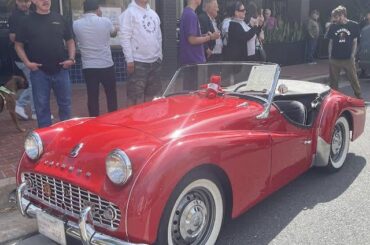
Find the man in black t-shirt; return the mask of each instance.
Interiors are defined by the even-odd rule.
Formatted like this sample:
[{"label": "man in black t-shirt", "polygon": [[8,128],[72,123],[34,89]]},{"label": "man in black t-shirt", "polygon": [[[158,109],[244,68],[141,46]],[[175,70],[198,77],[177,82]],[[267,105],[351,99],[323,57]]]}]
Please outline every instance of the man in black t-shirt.
[{"label": "man in black t-shirt", "polygon": [[[59,117],[61,121],[71,118],[71,87],[68,69],[75,63],[75,44],[72,35],[71,27],[65,21],[61,15],[50,11],[51,4],[51,0],[32,0],[36,7],[36,11],[25,18],[16,33],[15,47],[18,55],[23,62],[31,71],[31,81],[33,89],[33,95],[39,129],[40,128],[52,125],[50,107],[50,92],[52,88],[56,97],[59,108]],[[27,43],[27,54],[24,52],[24,43]],[[68,56],[66,56],[64,40],[68,50]]]},{"label": "man in black t-shirt", "polygon": [[30,71],[20,59],[16,53],[14,46],[15,39],[16,35],[16,31],[21,23],[24,17],[29,14],[29,10],[31,2],[31,0],[16,0],[14,9],[8,21],[9,23],[9,37],[11,44],[11,56],[16,65],[23,73],[29,84],[29,87],[22,92],[17,100],[16,105],[15,111],[17,115],[26,120],[28,119],[28,115],[25,112],[25,107],[30,104],[31,105],[32,117],[36,118],[35,110],[33,101],[32,90],[32,85],[30,81]]},{"label": "man in black t-shirt", "polygon": [[335,22],[330,27],[327,35],[329,39],[329,50],[330,72],[330,86],[334,89],[338,90],[338,83],[340,72],[342,69],[345,71],[348,78],[354,91],[354,93],[357,98],[361,98],[361,92],[355,64],[355,56],[357,48],[357,40],[359,36],[360,32],[359,25],[355,22],[347,19],[347,13],[346,8],[342,6],[338,6],[337,8],[332,11],[332,16]]}]

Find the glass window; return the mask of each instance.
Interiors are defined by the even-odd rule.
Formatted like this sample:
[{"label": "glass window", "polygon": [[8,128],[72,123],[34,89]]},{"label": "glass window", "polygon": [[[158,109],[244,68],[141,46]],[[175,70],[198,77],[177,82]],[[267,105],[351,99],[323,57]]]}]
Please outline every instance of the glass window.
[{"label": "glass window", "polygon": [[[109,18],[115,26],[119,27],[119,17],[121,13],[125,10],[132,0],[100,0],[100,4],[103,16]],[[79,19],[83,14],[83,4],[85,0],[72,0],[68,1],[63,1],[63,6],[64,14],[66,18],[73,21]],[[111,39],[110,44],[114,46],[119,45],[119,40],[118,36]],[[151,8],[155,10],[155,0],[149,0]]]},{"label": "glass window", "polygon": [[[109,9],[110,10],[116,9],[114,10],[120,9],[121,12],[125,10],[132,0],[102,0],[101,3],[101,7],[105,10]],[[70,1],[70,4],[72,12],[72,20],[75,20],[79,18],[83,13],[83,4],[84,0],[72,0],[74,1]],[[150,1],[151,8],[155,10],[155,1],[153,0],[154,1]],[[104,11],[103,12],[103,17],[104,15]]]}]

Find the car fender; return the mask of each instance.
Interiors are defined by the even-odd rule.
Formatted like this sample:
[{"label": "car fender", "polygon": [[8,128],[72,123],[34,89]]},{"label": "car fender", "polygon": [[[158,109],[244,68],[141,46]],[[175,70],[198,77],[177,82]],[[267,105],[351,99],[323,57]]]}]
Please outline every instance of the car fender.
[{"label": "car fender", "polygon": [[364,130],[364,125],[366,113],[364,106],[364,102],[358,99],[349,97],[339,93],[339,92],[334,91],[325,99],[321,109],[321,111],[318,116],[316,128],[316,150],[314,162],[313,166],[317,166],[322,167],[327,166],[329,160],[330,152],[330,148],[332,136],[335,124],[337,119],[342,115],[346,117],[350,126],[350,130],[352,131],[352,141],[361,135]]},{"label": "car fender", "polygon": [[[248,134],[245,130],[243,134],[233,131],[223,132],[219,133],[215,132],[199,134],[184,137],[173,140],[164,145],[149,159],[135,179],[132,187],[130,191],[129,199],[127,203],[126,216],[127,237],[132,241],[137,241],[151,243],[155,242],[162,214],[167,202],[176,186],[184,176],[196,168],[205,165],[211,165],[224,171],[229,179],[228,172],[220,163],[225,158],[225,154],[235,151],[235,144],[242,145],[244,150],[249,148],[251,152],[255,150],[257,146],[260,149],[270,149],[270,135],[266,133]],[[268,164],[268,169],[262,169],[265,174],[264,184],[267,185],[267,180],[269,176],[270,162],[270,153],[266,151],[262,150],[252,154],[258,154],[266,160],[266,167]],[[249,134],[249,140],[243,139]],[[251,143],[245,146],[246,141]],[[234,173],[238,171],[234,169]],[[244,155],[251,153],[244,153]]]}]

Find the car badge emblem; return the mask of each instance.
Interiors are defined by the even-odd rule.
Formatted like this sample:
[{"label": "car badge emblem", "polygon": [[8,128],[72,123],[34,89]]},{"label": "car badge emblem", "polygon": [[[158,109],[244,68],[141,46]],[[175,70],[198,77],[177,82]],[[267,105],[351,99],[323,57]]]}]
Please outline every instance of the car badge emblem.
[{"label": "car badge emblem", "polygon": [[74,157],[73,158],[77,157],[84,144],[82,143],[80,143],[74,147],[71,151],[70,153],[70,157]]},{"label": "car badge emblem", "polygon": [[47,197],[51,197],[52,195],[52,191],[51,187],[49,183],[44,183],[42,189],[44,193],[45,196]]}]

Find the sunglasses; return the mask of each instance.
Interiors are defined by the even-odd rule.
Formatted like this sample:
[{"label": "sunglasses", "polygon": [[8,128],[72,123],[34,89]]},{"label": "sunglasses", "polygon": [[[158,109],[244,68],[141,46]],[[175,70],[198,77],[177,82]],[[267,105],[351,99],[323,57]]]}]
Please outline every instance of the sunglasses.
[{"label": "sunglasses", "polygon": [[246,12],[246,9],[238,9],[240,10],[236,10],[239,12]]}]

